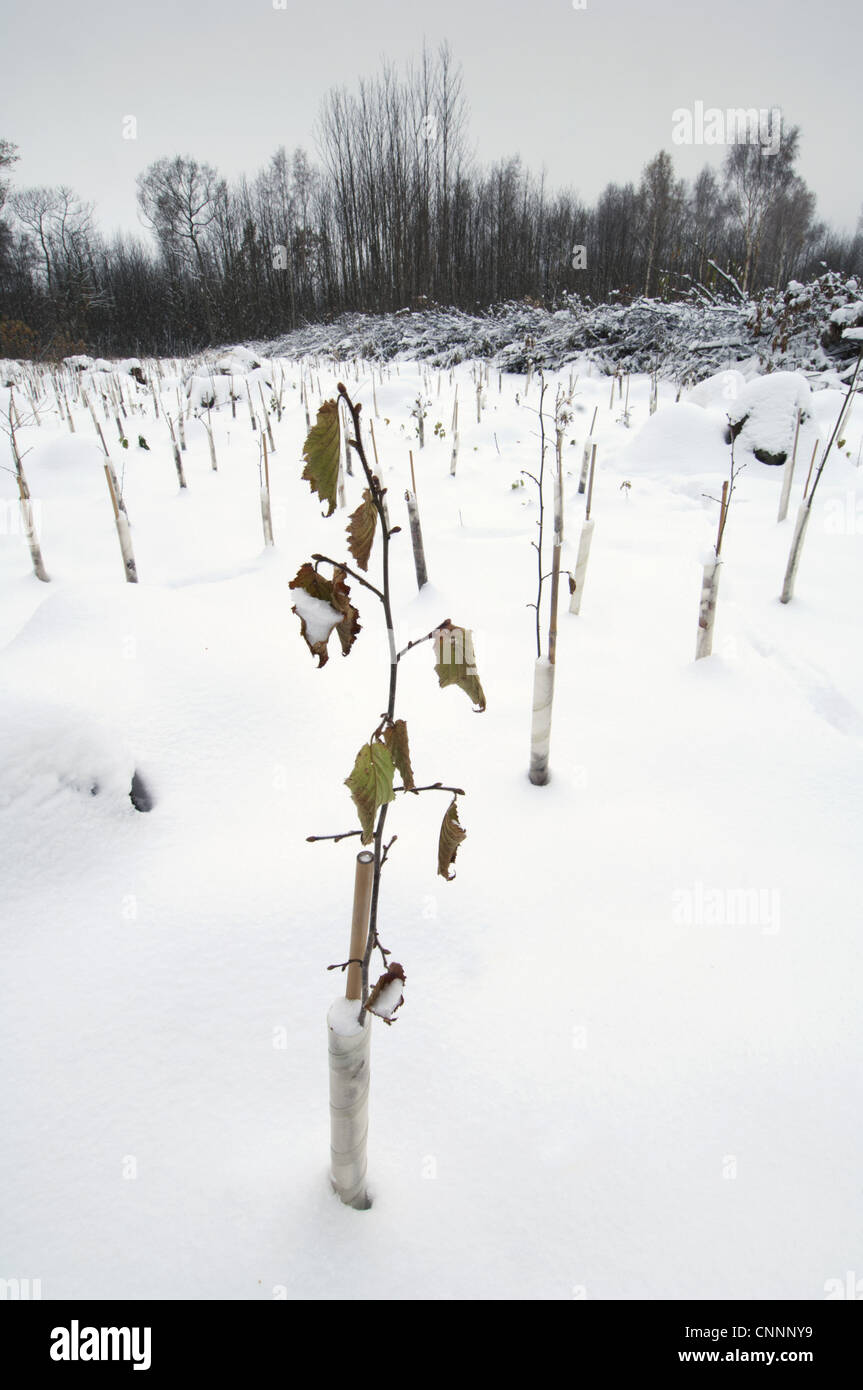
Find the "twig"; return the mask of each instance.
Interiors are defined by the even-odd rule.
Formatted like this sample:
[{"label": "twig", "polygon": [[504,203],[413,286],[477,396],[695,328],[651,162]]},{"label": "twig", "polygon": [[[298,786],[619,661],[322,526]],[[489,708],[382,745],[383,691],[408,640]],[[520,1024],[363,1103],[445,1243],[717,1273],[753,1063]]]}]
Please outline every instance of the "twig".
[{"label": "twig", "polygon": [[380,590],[343,562],[321,554],[315,553],[311,557],[316,563],[327,563],[345,572],[362,585],[373,592],[383,604],[384,595]]},{"label": "twig", "polygon": [[442,790],[455,795],[466,795],[465,791],[460,788],[450,786],[446,786],[439,782],[420,787],[414,787],[408,788],[404,786],[399,786],[394,788],[394,792],[408,792],[412,794],[418,794],[422,792],[434,790]]},{"label": "twig", "polygon": [[448,631],[452,629],[452,623],[450,619],[446,619],[434,629],[423,637],[410,641],[404,648],[397,652],[396,659],[398,661],[409,651],[415,647],[427,641],[434,640],[442,631]]},{"label": "twig", "polygon": [[307,842],[315,842],[329,840],[336,842],[349,837],[358,836],[362,834],[362,830],[354,830],[332,835],[311,835],[306,837]]}]

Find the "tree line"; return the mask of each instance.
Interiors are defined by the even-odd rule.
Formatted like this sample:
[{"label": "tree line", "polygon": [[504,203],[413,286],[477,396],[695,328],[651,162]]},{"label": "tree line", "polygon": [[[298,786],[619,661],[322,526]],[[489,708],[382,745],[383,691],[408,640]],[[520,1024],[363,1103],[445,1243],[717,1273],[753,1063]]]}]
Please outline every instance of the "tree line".
[{"label": "tree line", "polygon": [[9,140],[0,146],[0,354],[54,356],[76,348],[105,354],[190,352],[218,342],[266,337],[350,310],[388,311],[440,303],[475,311],[512,298],[554,306],[573,294],[595,302],[615,298],[741,297],[830,270],[863,273],[863,216],[854,236],[839,236],[816,217],[815,198],[797,171],[800,129],[785,125],[779,150],[771,154],[759,143],[729,144],[721,170],[707,164],[691,183],[676,176],[671,156],[663,149],[645,166],[637,183],[609,184],[591,207],[571,190],[552,190],[516,156],[483,167],[469,153],[467,104],[460,71],[447,44],[401,71],[389,63],[353,91],[333,89],[323,99],[316,127],[317,158],[280,147],[261,171],[230,184],[211,165],[188,156],[159,158],[137,179],[138,206],[149,236],[100,236],[92,206],[67,187],[17,188],[13,175],[19,152]]}]

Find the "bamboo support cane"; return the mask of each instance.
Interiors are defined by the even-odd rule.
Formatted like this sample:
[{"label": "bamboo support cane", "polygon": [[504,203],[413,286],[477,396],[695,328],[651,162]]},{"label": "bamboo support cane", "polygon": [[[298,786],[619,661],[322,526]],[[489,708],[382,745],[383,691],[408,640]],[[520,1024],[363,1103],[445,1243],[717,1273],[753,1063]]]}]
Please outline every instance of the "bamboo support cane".
[{"label": "bamboo support cane", "polygon": [[458,411],[458,393],[456,389],[451,430],[452,428],[453,441],[451,457],[450,475],[455,477],[459,448]]},{"label": "bamboo support cane", "polygon": [[795,466],[801,420],[801,412],[798,407],[792,452],[786,461],[783,473],[782,485],[777,520],[779,522],[783,522],[787,516],[789,502]]},{"label": "bamboo support cane", "polygon": [[265,401],[262,387],[260,381],[258,383],[262,407],[264,415],[265,428],[269,441],[270,452],[275,452],[276,448],[273,437],[269,412]]},{"label": "bamboo support cane", "polygon": [[428,582],[428,577],[422,532],[416,493],[416,488],[412,452],[410,456],[411,475],[413,491],[405,491],[405,499],[407,504],[414,560],[418,590],[422,589]]},{"label": "bamboo support cane", "polygon": [[348,969],[345,998],[360,1001],[362,989],[362,961],[366,947],[374,874],[373,870],[374,856],[371,851],[361,851],[357,856],[356,863],[355,880]]},{"label": "bamboo support cane", "polygon": [[585,442],[583,450],[581,470],[578,487],[578,494],[584,494],[592,455],[592,450],[595,446],[595,442],[593,432],[595,425],[598,407],[595,407],[590,432]]},{"label": "bamboo support cane", "polygon": [[372,442],[375,460],[376,468],[379,468],[379,460],[374,431],[374,423],[371,419],[369,423],[371,440]]},{"label": "bamboo support cane", "polygon": [[590,515],[591,511],[595,472],[596,444],[592,448],[585,517],[580,535],[575,568],[570,587],[571,594],[569,612],[579,616],[594,530],[594,522]]}]

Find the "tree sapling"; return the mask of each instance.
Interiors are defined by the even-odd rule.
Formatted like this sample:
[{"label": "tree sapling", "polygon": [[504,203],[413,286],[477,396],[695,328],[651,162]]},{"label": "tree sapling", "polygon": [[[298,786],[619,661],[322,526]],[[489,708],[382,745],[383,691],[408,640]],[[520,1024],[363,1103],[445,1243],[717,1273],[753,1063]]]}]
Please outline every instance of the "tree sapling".
[{"label": "tree sapling", "polygon": [[[459,787],[435,783],[417,787],[412,768],[407,722],[396,716],[399,664],[409,651],[427,641],[434,645],[439,686],[459,685],[480,713],[487,704],[474,664],[472,634],[447,619],[432,631],[397,648],[392,611],[390,544],[401,528],[388,525],[382,481],[369,463],[362,435],[361,410],[340,382],[337,400],[324,401],[304,445],[304,477],[332,515],[336,508],[341,446],[340,401],[351,433],[346,442],[358,458],[366,484],[360,504],[349,518],[346,544],[357,569],[342,560],[314,553],[291,582],[302,635],[321,668],[327,663],[329,640],[335,630],[343,655],[349,655],[360,631],[359,614],[352,602],[348,578],[375,595],[382,608],[388,646],[386,707],[367,741],[361,745],[346,783],[361,827],[334,835],[308,836],[312,841],[359,837],[371,853],[368,931],[364,933],[362,904],[356,901],[350,958],[337,968],[359,967],[359,996],[355,969],[350,977],[348,1003],[338,1000],[329,1013],[332,1183],[343,1203],[360,1208],[369,1206],[365,1185],[368,1058],[371,1013],[391,1023],[403,1000],[404,971],[380,940],[380,890],[382,870],[397,838],[383,842],[389,807],[397,795],[441,791],[451,795],[438,837],[438,874],[451,882],[456,853],[466,834],[458,818]],[[381,538],[381,577],[379,585],[365,578],[378,530]],[[373,952],[379,951],[384,972],[373,986],[369,981]]]}]

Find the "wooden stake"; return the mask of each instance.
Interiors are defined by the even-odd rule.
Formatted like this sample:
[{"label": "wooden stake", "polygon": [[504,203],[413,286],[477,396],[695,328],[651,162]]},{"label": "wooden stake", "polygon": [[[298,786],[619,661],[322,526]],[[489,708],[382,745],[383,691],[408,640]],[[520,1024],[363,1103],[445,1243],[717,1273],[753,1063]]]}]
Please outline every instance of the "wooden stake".
[{"label": "wooden stake", "polygon": [[455,476],[459,449],[458,412],[458,397],[456,388],[454,404],[452,428],[453,440],[450,471],[450,476]]},{"label": "wooden stake", "polygon": [[368,850],[357,854],[349,955],[350,963],[347,970],[346,999],[360,1001],[362,996],[362,961],[366,949],[374,875],[374,854]]},{"label": "wooden stake", "polygon": [[407,503],[417,583],[419,591],[428,581],[427,569],[419,513],[415,495],[406,490],[405,499]]},{"label": "wooden stake", "polygon": [[550,598],[550,611],[548,645],[548,658],[553,667],[556,660],[556,646],[558,627],[558,610],[561,557],[561,544],[556,542],[553,548],[551,593]]},{"label": "wooden stake", "polygon": [[814,446],[809,468],[807,475],[803,496],[805,501],[808,494],[809,485],[818,449],[818,445],[819,441],[816,440]]},{"label": "wooden stake", "polygon": [[777,522],[783,522],[787,516],[789,502],[795,466],[801,420],[801,412],[799,407],[797,411],[793,448],[790,456],[786,461],[783,474],[781,493],[777,518]]},{"label": "wooden stake", "polygon": [[589,521],[590,517],[595,473],[596,452],[597,447],[594,443],[591,452],[591,461],[588,486],[585,519]]},{"label": "wooden stake", "polygon": [[269,445],[272,452],[276,452],[271,428],[271,424],[269,414],[264,398],[262,387],[260,381],[258,383],[262,406],[264,414],[265,427],[269,440]]},{"label": "wooden stake", "polygon": [[716,558],[718,559],[720,555],[723,536],[726,523],[729,503],[729,483],[726,479],[723,483],[722,492],[719,523],[716,546]]}]

